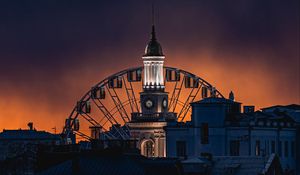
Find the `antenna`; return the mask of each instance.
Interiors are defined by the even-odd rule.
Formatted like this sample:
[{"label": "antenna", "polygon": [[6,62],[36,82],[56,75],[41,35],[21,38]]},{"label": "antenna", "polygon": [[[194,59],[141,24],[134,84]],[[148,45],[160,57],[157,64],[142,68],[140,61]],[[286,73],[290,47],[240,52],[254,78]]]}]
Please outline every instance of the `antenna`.
[{"label": "antenna", "polygon": [[152,2],[152,24],[154,27],[155,23],[155,19],[154,6],[154,2]]},{"label": "antenna", "polygon": [[156,40],[155,31],[155,21],[154,6],[154,1],[152,4],[152,29],[151,36],[151,40],[155,41]]}]

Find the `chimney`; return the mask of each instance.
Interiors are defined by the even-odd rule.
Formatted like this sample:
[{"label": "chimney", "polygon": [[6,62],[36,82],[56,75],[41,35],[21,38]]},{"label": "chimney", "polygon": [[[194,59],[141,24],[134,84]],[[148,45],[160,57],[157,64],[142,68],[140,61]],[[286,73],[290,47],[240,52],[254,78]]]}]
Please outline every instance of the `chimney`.
[{"label": "chimney", "polygon": [[29,122],[27,126],[29,127],[29,130],[33,130],[33,122]]}]

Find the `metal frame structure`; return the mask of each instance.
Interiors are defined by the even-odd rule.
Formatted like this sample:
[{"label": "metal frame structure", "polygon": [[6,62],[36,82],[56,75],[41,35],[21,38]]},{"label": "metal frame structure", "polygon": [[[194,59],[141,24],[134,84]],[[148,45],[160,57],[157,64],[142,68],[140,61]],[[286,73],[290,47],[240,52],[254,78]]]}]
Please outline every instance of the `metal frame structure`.
[{"label": "metal frame structure", "polygon": [[[135,67],[137,68],[132,68],[121,71],[110,76],[101,81],[94,86],[79,100],[66,120],[66,123],[63,129],[63,135],[67,138],[73,133],[80,137],[87,139],[92,139],[87,133],[80,131],[79,126],[79,119],[88,122],[90,126],[102,127],[102,132],[106,139],[127,139],[130,137],[129,133],[129,129],[125,123],[130,122],[131,113],[136,112],[140,112],[140,103],[138,95],[137,97],[138,90],[134,88],[133,84],[140,83],[141,89],[143,81],[141,75],[143,75],[143,67]],[[166,87],[170,91],[169,98],[168,108],[170,112],[177,112],[177,121],[181,122],[185,121],[186,117],[191,111],[190,103],[208,97],[207,92],[209,91],[211,96],[224,98],[222,94],[206,81],[199,77],[187,71],[171,67],[164,67],[165,77],[174,75],[173,79],[169,77],[164,79]],[[98,109],[101,115],[95,115],[91,114],[91,106],[93,106],[93,110]],[[109,108],[105,103],[108,98],[113,102]],[[182,92],[184,90],[189,94],[183,97]],[[129,79],[135,73],[137,79]],[[202,96],[198,95],[202,88]],[[125,100],[121,100],[122,96]]]}]

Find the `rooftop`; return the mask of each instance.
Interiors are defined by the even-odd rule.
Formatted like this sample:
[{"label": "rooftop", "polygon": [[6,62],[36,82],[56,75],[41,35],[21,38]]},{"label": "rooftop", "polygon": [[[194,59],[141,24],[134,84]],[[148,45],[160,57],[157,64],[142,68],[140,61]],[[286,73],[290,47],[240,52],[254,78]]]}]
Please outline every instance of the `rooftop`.
[{"label": "rooftop", "polygon": [[33,140],[37,139],[40,140],[47,139],[51,139],[55,140],[60,139],[59,135],[48,133],[50,132],[42,131],[38,131],[33,129],[33,130],[28,129],[22,130],[24,129],[20,129],[18,130],[3,130],[2,134],[1,132],[0,135],[0,140]]},{"label": "rooftop", "polygon": [[228,103],[226,104],[239,103],[241,102],[237,102],[229,99],[224,98],[212,97],[207,97],[209,98],[205,98],[199,101],[197,101],[190,104],[209,104],[214,103],[219,104],[223,103],[222,104]]},{"label": "rooftop", "polygon": [[266,110],[274,108],[284,108],[294,110],[300,110],[300,105],[298,104],[292,104],[288,105],[277,105],[264,108],[262,108],[262,110]]},{"label": "rooftop", "polygon": [[226,172],[236,172],[233,174],[241,174],[245,175],[262,174],[272,172],[274,167],[279,168],[277,171],[282,171],[279,161],[279,159],[275,154],[271,154],[269,157],[249,156],[218,156],[214,157],[214,163],[213,174],[218,174]]}]

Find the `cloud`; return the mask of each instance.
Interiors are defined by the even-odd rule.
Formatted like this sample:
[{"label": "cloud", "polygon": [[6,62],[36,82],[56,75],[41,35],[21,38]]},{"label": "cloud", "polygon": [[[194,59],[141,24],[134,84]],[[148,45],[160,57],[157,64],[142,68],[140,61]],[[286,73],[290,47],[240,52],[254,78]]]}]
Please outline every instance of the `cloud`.
[{"label": "cloud", "polygon": [[[0,5],[0,108],[0,128],[14,128],[25,127],[28,121],[35,121],[40,129],[51,130],[52,126],[62,127],[64,120],[69,114],[77,100],[93,85],[107,76],[126,68],[141,65],[141,57],[145,46],[149,39],[151,20],[151,3],[146,1],[132,1],[117,3],[113,1],[107,2],[73,2],[69,4],[61,1],[26,2],[12,1],[2,1]],[[237,99],[246,104],[254,104],[260,107],[277,104],[300,103],[299,84],[299,1],[294,1],[257,1],[165,1],[157,3],[156,25],[158,38],[167,57],[165,62],[169,66],[180,67],[196,74],[216,85],[226,97],[230,90],[235,90]]]}]

